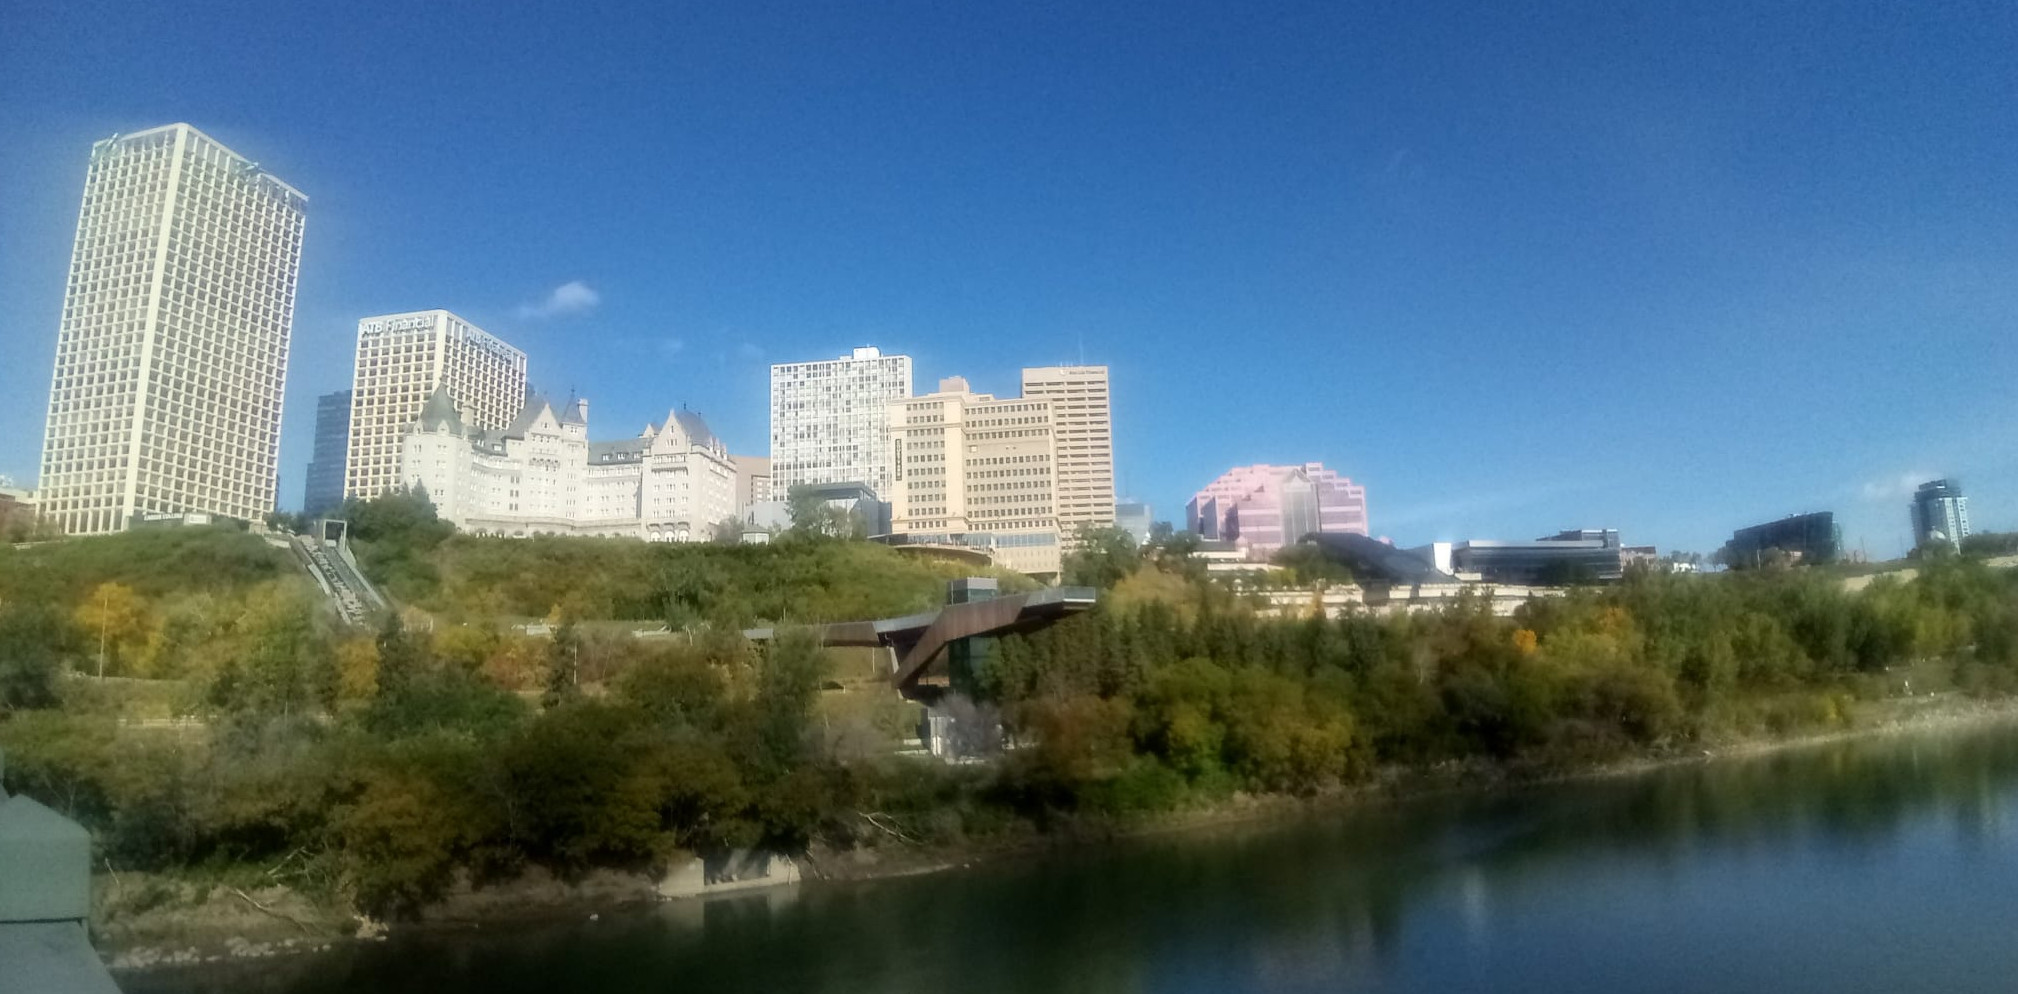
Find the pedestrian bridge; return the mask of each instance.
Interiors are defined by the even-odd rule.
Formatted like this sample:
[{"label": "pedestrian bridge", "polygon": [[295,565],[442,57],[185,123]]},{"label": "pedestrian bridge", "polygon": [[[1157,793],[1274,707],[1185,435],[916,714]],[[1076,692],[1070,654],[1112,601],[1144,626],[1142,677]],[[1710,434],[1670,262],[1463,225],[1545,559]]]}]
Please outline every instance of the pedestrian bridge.
[{"label": "pedestrian bridge", "polygon": [[[1001,636],[1035,631],[1093,607],[1098,595],[1092,587],[1055,587],[1019,594],[953,603],[932,611],[900,617],[806,626],[825,647],[888,647],[894,658],[892,684],[907,698],[935,698],[949,683],[944,664],[949,647],[964,638]],[[745,630],[744,635],[754,641],[768,641],[775,637],[775,628]]]}]

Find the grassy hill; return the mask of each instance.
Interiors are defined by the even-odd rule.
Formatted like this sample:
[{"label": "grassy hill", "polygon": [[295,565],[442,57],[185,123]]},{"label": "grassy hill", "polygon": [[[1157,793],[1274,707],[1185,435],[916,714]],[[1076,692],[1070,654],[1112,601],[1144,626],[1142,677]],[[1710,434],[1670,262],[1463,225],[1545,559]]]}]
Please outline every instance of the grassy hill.
[{"label": "grassy hill", "polygon": [[229,526],[148,529],[105,536],[64,539],[19,547],[0,545],[0,600],[76,603],[100,583],[117,582],[149,598],[202,592],[222,593],[240,590],[299,571],[287,552],[270,545],[260,537]]},{"label": "grassy hill", "polygon": [[1035,582],[1013,572],[913,557],[876,544],[819,539],[742,546],[652,544],[616,539],[546,537],[527,539],[484,538],[456,535],[445,538],[419,556],[387,557],[373,541],[360,542],[365,569],[398,600],[460,621],[499,616],[541,617],[560,607],[577,618],[669,621],[675,626],[703,622],[736,626],[767,622],[822,622],[891,616],[926,610],[943,603],[946,580],[981,573],[998,577],[1007,589],[1033,589]]}]

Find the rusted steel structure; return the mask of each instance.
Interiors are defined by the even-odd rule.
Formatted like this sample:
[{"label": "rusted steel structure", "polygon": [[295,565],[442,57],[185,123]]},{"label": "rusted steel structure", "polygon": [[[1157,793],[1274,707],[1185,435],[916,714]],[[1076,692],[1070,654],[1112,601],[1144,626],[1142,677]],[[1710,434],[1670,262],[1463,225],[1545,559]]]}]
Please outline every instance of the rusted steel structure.
[{"label": "rusted steel structure", "polygon": [[[1054,587],[1031,592],[947,605],[934,611],[888,619],[845,622],[808,626],[824,646],[889,647],[894,655],[893,684],[905,697],[933,699],[947,687],[950,676],[943,665],[950,647],[961,639],[1010,635],[1044,628],[1064,618],[1091,608],[1096,600],[1096,591],[1089,587]],[[755,641],[767,641],[775,636],[772,628],[746,630],[745,635]]]}]

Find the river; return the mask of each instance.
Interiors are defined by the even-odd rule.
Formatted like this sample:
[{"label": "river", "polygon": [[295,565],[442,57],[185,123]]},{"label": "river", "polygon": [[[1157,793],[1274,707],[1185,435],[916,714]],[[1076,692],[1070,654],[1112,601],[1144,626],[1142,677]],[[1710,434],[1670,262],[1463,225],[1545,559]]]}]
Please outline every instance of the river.
[{"label": "river", "polygon": [[2014,991],[2018,978],[2018,728],[1871,738],[1501,794],[1435,798],[1311,816],[1294,823],[1165,835],[924,876],[840,884],[602,914],[600,919],[409,935],[295,959],[121,976],[128,994],[380,992],[928,992],[932,994],[1299,991],[1692,992]]}]

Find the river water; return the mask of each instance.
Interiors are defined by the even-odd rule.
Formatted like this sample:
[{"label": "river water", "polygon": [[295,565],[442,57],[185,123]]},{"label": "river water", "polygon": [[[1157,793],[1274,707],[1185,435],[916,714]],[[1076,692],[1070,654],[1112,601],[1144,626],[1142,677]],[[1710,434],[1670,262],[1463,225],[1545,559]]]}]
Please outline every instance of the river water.
[{"label": "river water", "polygon": [[2018,729],[1984,731],[1870,739],[1495,795],[1434,798],[1269,826],[1177,834],[924,876],[751,895],[604,914],[601,919],[416,936],[228,970],[158,972],[119,978],[129,994],[220,992],[819,992],[1197,992],[1296,991],[1693,992],[2018,991]]}]

